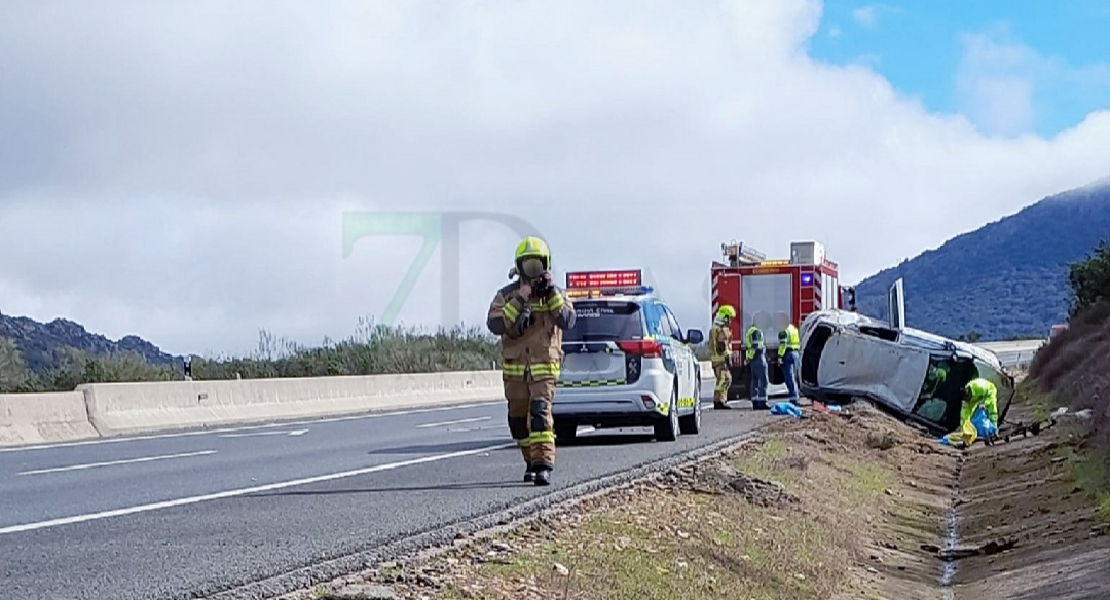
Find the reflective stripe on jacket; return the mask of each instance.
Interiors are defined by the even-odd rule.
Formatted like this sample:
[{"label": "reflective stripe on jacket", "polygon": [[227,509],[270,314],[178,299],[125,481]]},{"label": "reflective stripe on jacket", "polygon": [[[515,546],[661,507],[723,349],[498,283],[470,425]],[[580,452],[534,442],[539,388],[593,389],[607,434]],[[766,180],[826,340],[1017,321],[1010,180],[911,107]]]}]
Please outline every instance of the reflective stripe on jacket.
[{"label": "reflective stripe on jacket", "polygon": [[508,379],[523,379],[527,368],[535,380],[558,379],[564,354],[562,348],[563,330],[574,326],[576,318],[572,303],[562,289],[554,286],[555,294],[545,301],[533,298],[527,304],[517,293],[520,285],[519,280],[497,291],[491,303],[487,315],[487,326],[491,332],[501,337],[503,365],[503,376]]}]

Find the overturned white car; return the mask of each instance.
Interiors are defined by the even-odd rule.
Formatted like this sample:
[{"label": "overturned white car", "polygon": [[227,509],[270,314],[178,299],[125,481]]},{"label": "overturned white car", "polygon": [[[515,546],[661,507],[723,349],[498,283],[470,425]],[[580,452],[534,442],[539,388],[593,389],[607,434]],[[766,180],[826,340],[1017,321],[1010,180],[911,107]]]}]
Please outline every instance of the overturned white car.
[{"label": "overturned white car", "polygon": [[800,326],[801,357],[800,388],[806,396],[830,404],[842,404],[857,398],[866,398],[910,422],[924,426],[931,434],[942,435],[959,428],[962,388],[970,380],[981,376],[997,385],[999,420],[1004,420],[1014,394],[1014,380],[1006,373],[994,353],[969,343],[957,341],[905,327],[901,279],[890,288],[890,323],[845,310],[822,310],[809,314]]}]

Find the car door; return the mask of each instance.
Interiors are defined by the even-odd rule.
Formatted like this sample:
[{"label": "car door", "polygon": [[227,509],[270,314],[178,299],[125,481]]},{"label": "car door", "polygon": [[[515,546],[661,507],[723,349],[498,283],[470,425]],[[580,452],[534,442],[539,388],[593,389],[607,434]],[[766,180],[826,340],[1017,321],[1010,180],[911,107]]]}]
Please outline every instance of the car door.
[{"label": "car door", "polygon": [[694,349],[685,341],[685,335],[672,311],[665,305],[661,305],[661,309],[670,331],[672,348],[674,348],[679,387],[680,408],[690,408],[689,399],[698,400],[695,396],[696,388],[694,363],[695,355]]}]

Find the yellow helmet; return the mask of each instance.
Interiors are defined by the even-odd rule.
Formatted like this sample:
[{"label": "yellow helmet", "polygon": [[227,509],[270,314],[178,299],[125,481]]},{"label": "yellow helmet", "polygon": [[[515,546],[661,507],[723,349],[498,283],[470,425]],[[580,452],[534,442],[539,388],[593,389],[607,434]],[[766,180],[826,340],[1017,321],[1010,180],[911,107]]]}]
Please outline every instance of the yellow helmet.
[{"label": "yellow helmet", "polygon": [[735,308],[729,305],[723,305],[718,309],[716,317],[718,318],[727,317],[731,319],[736,318],[736,312]]},{"label": "yellow helmet", "polygon": [[551,259],[549,247],[543,239],[532,236],[527,236],[517,245],[515,253],[515,262],[518,272],[530,277],[537,277],[551,268]]}]

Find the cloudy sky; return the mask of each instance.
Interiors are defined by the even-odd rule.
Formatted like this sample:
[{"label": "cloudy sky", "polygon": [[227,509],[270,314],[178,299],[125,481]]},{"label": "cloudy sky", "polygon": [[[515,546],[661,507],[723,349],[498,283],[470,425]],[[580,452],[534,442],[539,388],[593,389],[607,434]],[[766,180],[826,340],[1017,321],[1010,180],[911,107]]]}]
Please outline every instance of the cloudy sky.
[{"label": "cloudy sky", "polygon": [[[249,352],[260,328],[307,343],[351,334],[360,315],[434,326],[455,318],[478,324],[509,266],[520,234],[537,230],[553,247],[557,269],[645,268],[687,326],[707,326],[708,268],[724,240],[739,238],[773,256],[787,256],[790,240],[820,239],[848,284],[1055,192],[1110,175],[1110,67],[1089,51],[1067,39],[1110,26],[1110,10],[1079,0],[1055,20],[1008,13],[1001,1],[968,17],[950,3],[893,2],[880,5],[805,0],[449,1],[160,2],[11,0],[0,3],[0,311],[47,320],[63,315],[112,338],[136,333],[175,353]],[[406,272],[423,251],[430,259],[404,284]]]}]

